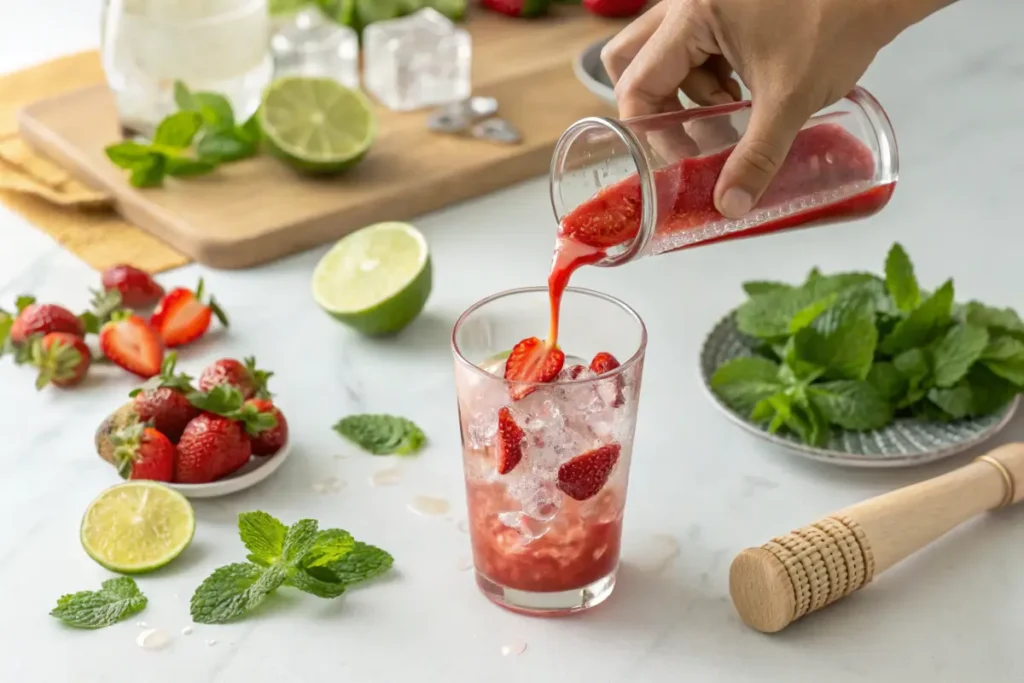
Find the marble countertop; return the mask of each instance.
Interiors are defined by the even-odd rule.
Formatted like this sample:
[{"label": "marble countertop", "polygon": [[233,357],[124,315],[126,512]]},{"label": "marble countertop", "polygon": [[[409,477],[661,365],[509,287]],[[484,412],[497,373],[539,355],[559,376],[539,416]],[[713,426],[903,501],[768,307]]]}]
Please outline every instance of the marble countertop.
[{"label": "marble countertop", "polygon": [[[985,516],[889,571],[863,592],[770,638],[742,626],[727,596],[727,569],[735,553],[854,502],[960,465],[964,458],[906,471],[850,471],[812,464],[754,440],[721,417],[705,397],[697,377],[697,351],[709,327],[741,298],[740,281],[753,278],[800,278],[814,263],[825,269],[878,268],[893,239],[908,247],[924,284],[955,274],[958,296],[1024,308],[1020,198],[1024,110],[1024,4],[1002,0],[962,2],[907,33],[883,52],[864,80],[889,111],[900,142],[902,179],[889,209],[868,221],[694,250],[613,270],[589,269],[578,281],[633,304],[649,326],[650,340],[625,527],[624,564],[618,589],[606,606],[578,618],[540,621],[507,613],[487,603],[458,563],[470,550],[456,523],[465,514],[448,334],[455,317],[474,300],[501,289],[544,282],[554,231],[544,178],[418,219],[433,249],[437,276],[433,295],[422,318],[396,339],[372,342],[357,338],[319,311],[309,296],[309,275],[322,249],[246,272],[215,272],[194,265],[160,276],[164,285],[193,284],[200,275],[234,318],[232,329],[183,352],[183,366],[195,372],[215,357],[253,355],[276,372],[275,388],[292,424],[296,452],[274,477],[243,494],[195,504],[199,526],[191,549],[167,569],[139,580],[151,603],[143,615],[98,632],[72,632],[47,615],[60,593],[97,587],[109,575],[84,555],[77,538],[80,515],[97,492],[118,479],[92,452],[92,431],[108,409],[122,401],[134,382],[121,372],[98,372],[78,391],[34,391],[27,373],[0,363],[0,521],[0,681],[49,682],[334,680],[358,682],[667,681],[1017,681],[1023,664],[1024,588],[1017,563],[1024,563],[1024,511]],[[282,595],[269,610],[231,626],[200,626],[184,637],[190,592],[213,568],[244,557],[234,525],[238,512],[263,508],[288,522],[310,516],[393,551],[398,567],[392,579],[336,602]],[[0,206],[0,302],[26,292],[82,308],[97,274]],[[49,0],[8,6],[0,23],[0,73],[95,44],[99,23],[98,0]],[[421,423],[432,439],[425,453],[400,463],[405,475],[398,486],[374,489],[367,479],[389,461],[356,454],[328,428],[339,416],[360,411],[401,413]],[[665,533],[677,539],[682,553],[660,572],[642,569],[656,537]],[[406,505],[420,494],[444,497],[453,504],[454,519],[416,517]],[[153,653],[135,646],[139,619],[176,636],[167,648]],[[314,486],[330,476],[346,483],[339,492],[317,493]],[[502,646],[524,642],[525,653],[503,657]],[[999,440],[1024,436],[1019,419]]]}]

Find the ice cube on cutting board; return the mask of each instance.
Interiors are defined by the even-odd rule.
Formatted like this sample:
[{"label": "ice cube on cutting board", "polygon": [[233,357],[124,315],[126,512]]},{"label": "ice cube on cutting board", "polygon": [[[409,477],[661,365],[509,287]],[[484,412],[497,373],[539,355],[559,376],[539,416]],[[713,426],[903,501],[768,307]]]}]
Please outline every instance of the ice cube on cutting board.
[{"label": "ice cube on cutting board", "polygon": [[276,77],[295,75],[332,78],[351,89],[359,86],[358,64],[359,50],[358,36],[354,30],[326,18],[319,10],[314,8],[299,12],[278,28],[271,40]]},{"label": "ice cube on cutting board", "polygon": [[469,97],[471,92],[471,36],[437,11],[427,8],[405,17],[372,23],[364,29],[363,39],[364,55],[364,83],[366,90],[385,106],[395,111],[407,111],[459,101]]}]

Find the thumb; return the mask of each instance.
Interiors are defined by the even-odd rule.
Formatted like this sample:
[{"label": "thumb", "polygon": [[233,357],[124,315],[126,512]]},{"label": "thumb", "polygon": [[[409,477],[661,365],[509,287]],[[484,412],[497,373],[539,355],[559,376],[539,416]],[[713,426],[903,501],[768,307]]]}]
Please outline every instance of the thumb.
[{"label": "thumb", "polygon": [[726,162],[717,182],[714,195],[716,207],[727,218],[739,218],[751,211],[781,167],[798,132],[809,116],[805,116],[800,108],[755,99],[747,130]]}]

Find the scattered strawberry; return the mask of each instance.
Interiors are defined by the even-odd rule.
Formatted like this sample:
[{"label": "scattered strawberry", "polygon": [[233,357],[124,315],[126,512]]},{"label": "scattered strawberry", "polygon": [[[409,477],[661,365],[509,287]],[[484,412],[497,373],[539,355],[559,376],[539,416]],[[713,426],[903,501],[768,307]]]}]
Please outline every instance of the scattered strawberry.
[{"label": "scattered strawberry", "polygon": [[519,463],[523,457],[522,443],[525,437],[525,433],[515,421],[508,407],[502,407],[498,413],[496,469],[499,474],[506,474],[512,471]]},{"label": "scattered strawberry", "polygon": [[202,412],[188,400],[188,395],[194,391],[190,376],[183,374],[175,374],[176,354],[171,351],[164,360],[159,375],[149,380],[146,384],[130,393],[133,408],[140,420],[150,423],[173,443],[177,443],[189,422]]},{"label": "scattered strawberry", "polygon": [[282,412],[268,399],[254,398],[246,401],[246,405],[253,406],[260,413],[271,413],[276,421],[274,426],[249,437],[253,454],[259,456],[271,456],[281,450],[288,440],[288,424]]},{"label": "scattered strawberry", "polygon": [[31,297],[18,297],[18,313],[12,325],[9,333],[10,341],[16,345],[26,344],[30,337],[37,335],[44,335],[55,332],[68,333],[80,337],[85,337],[85,328],[81,319],[66,308],[55,304],[39,304]]},{"label": "scattered strawberry", "polygon": [[146,272],[130,265],[120,264],[106,269],[102,274],[102,286],[105,291],[115,290],[119,292],[123,305],[133,309],[149,307],[157,303],[164,294],[164,289]]},{"label": "scattered strawberry", "polygon": [[490,10],[512,17],[535,17],[540,16],[546,13],[552,0],[481,0],[481,5]]},{"label": "scattered strawberry", "polygon": [[620,18],[631,17],[641,13],[647,4],[647,0],[582,0],[583,6],[592,13],[601,16],[611,18]]},{"label": "scattered strawberry", "polygon": [[202,373],[198,381],[199,391],[208,391],[217,385],[224,384],[236,387],[246,399],[255,397],[269,399],[271,395],[268,390],[267,383],[273,373],[257,369],[254,357],[248,357],[242,362],[232,359],[221,359],[208,366]]},{"label": "scattered strawberry", "polygon": [[51,332],[40,338],[34,338],[32,346],[30,362],[39,370],[35,387],[40,390],[49,384],[64,388],[75,386],[83,381],[91,365],[92,357],[89,349],[81,337],[67,332]]},{"label": "scattered strawberry", "polygon": [[[512,350],[506,362],[504,377],[508,381],[541,383],[553,381],[561,371],[565,358],[564,353],[556,347],[552,348],[536,337],[530,337],[519,342]],[[509,389],[512,400],[520,400],[536,390],[534,386],[514,386]]]},{"label": "scattered strawberry", "polygon": [[138,421],[138,416],[134,413],[133,403],[129,401],[121,406],[102,421],[95,432],[94,439],[95,448],[100,457],[109,463],[114,464],[114,455],[115,447],[113,443],[114,435],[126,427]]},{"label": "scattered strawberry", "polygon": [[180,483],[195,484],[208,483],[233,472],[248,462],[251,454],[250,442],[242,425],[237,421],[211,413],[202,413],[187,425],[177,445],[174,466],[174,481]]},{"label": "scattered strawberry", "polygon": [[621,453],[621,446],[617,443],[612,443],[574,457],[559,468],[557,487],[565,494],[578,501],[584,501],[596,495],[605,485]]},{"label": "scattered strawberry", "polygon": [[159,334],[168,348],[180,346],[193,342],[205,334],[209,327],[213,316],[216,316],[222,325],[228,326],[228,319],[223,311],[212,297],[208,301],[204,301],[204,283],[200,280],[195,292],[184,288],[174,288],[160,300],[149,322]]},{"label": "scattered strawberry", "polygon": [[[598,375],[608,373],[620,367],[620,363],[612,354],[605,352],[600,352],[595,355],[590,364],[590,370]],[[624,402],[623,390],[624,382],[624,378],[620,375],[615,378],[614,389],[614,394],[609,397],[604,397],[607,403],[614,407],[621,406]]]},{"label": "scattered strawberry", "polygon": [[126,479],[144,479],[163,482],[171,482],[173,477],[176,448],[165,435],[144,423],[137,422],[112,435],[114,446],[114,463],[120,475]]},{"label": "scattered strawberry", "polygon": [[113,314],[110,321],[103,325],[99,337],[100,347],[104,355],[116,364],[134,374],[147,379],[160,374],[164,353],[164,349],[159,335],[141,318],[126,311],[120,311]]}]

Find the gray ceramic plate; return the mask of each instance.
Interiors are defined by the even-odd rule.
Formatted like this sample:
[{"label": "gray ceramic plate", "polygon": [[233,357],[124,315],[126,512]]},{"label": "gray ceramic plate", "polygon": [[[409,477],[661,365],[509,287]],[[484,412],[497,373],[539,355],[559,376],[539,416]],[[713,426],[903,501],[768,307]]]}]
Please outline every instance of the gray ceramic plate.
[{"label": "gray ceramic plate", "polygon": [[591,45],[578,55],[573,64],[575,74],[585,87],[599,98],[611,104],[615,104],[614,87],[601,62],[600,53],[605,44],[612,38],[610,36]]},{"label": "gray ceramic plate", "polygon": [[720,365],[734,358],[752,355],[731,313],[718,323],[705,341],[700,354],[701,374],[705,390],[716,406],[731,420],[751,433],[811,459],[836,465],[856,467],[899,467],[924,464],[960,453],[984,442],[1006,426],[1016,411],[1020,401],[1019,396],[998,414],[983,418],[957,421],[949,423],[929,422],[913,419],[900,419],[884,429],[868,432],[835,431],[825,447],[810,447],[789,434],[770,434],[763,428],[735,412],[719,400],[710,388],[710,378]]}]

